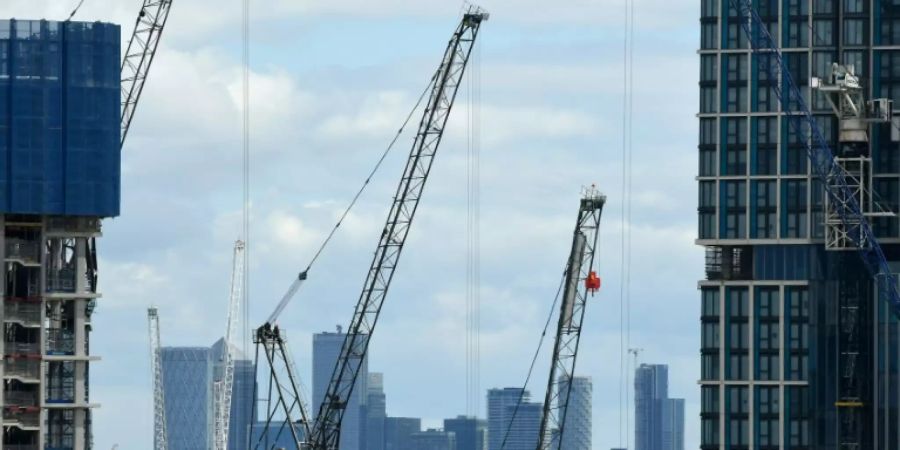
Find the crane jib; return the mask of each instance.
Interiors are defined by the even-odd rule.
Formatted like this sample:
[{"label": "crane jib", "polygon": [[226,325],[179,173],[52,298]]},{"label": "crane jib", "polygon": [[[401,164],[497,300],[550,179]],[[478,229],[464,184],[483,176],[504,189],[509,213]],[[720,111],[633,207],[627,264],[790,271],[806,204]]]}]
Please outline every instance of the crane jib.
[{"label": "crane jib", "polygon": [[463,16],[446,49],[415,137],[404,172],[399,184],[362,291],[335,367],[308,444],[313,450],[335,450],[340,443],[340,428],[347,401],[352,393],[371,338],[394,274],[439,146],[481,24],[489,16],[479,9],[473,8]]}]

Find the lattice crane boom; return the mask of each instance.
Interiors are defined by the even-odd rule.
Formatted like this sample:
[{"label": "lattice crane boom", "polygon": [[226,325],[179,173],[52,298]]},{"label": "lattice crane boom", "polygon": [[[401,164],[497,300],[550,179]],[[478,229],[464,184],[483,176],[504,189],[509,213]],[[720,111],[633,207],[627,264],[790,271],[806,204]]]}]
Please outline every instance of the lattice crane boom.
[{"label": "lattice crane boom", "polygon": [[900,318],[900,291],[883,250],[854,192],[848,185],[846,171],[836,162],[835,157],[784,59],[781,51],[765,24],[749,0],[730,0],[732,5],[745,20],[741,20],[741,25],[754,53],[768,56],[759,59],[759,64],[767,70],[770,78],[781,84],[774,90],[793,132],[803,140],[814,174],[822,181],[829,201],[847,232],[848,238],[853,242],[867,269],[876,281],[882,298],[887,301],[894,315]]},{"label": "lattice crane boom", "polygon": [[172,0],[143,0],[142,7],[137,17],[134,30],[123,59],[121,69],[121,87],[122,91],[121,116],[121,145],[125,141],[144,87],[164,29],[169,16]]},{"label": "lattice crane boom", "polygon": [[380,313],[429,175],[481,24],[489,16],[475,6],[466,12],[448,44],[439,68],[402,177],[396,193],[350,325],[322,404],[319,408],[310,445],[317,450],[336,450],[339,446],[341,423],[346,405],[351,395]]},{"label": "lattice crane boom", "polygon": [[230,418],[235,366],[235,350],[237,345],[234,339],[239,333],[238,327],[244,288],[244,269],[245,261],[244,257],[245,245],[243,241],[237,240],[234,246],[230,293],[229,298],[226,325],[226,331],[223,343],[223,351],[221,356],[222,366],[222,379],[216,384],[214,409],[215,413],[214,422],[214,440],[216,450],[227,450],[230,425]]},{"label": "lattice crane boom", "polygon": [[155,306],[148,309],[148,325],[150,349],[150,361],[153,390],[154,428],[154,450],[168,450],[165,410],[165,403],[162,378],[161,347],[160,346],[160,331],[158,310]]},{"label": "lattice crane boom", "polygon": [[600,280],[594,268],[600,221],[606,197],[592,188],[586,190],[580,202],[572,245],[566,269],[556,335],[538,438],[537,450],[561,449],[569,400],[576,363],[584,316],[589,294],[600,288]]}]

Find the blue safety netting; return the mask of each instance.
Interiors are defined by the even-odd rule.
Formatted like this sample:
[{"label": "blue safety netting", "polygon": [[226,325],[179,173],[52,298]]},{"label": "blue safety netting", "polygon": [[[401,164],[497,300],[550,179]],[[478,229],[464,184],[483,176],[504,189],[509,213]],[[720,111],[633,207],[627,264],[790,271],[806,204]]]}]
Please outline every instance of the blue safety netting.
[{"label": "blue safety netting", "polygon": [[0,213],[113,217],[120,213],[120,29],[118,25],[100,23],[0,20]]}]

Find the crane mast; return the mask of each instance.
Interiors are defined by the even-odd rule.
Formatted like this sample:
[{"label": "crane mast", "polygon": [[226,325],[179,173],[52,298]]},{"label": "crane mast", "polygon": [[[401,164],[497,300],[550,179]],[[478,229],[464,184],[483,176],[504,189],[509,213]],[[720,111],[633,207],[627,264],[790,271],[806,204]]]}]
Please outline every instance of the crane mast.
[{"label": "crane mast", "polygon": [[222,379],[215,384],[214,422],[214,437],[216,450],[227,450],[230,425],[230,417],[235,365],[235,353],[236,344],[233,339],[238,335],[238,319],[240,315],[244,284],[244,255],[245,245],[243,241],[237,240],[234,246],[233,260],[230,291],[226,324],[226,330],[221,358],[222,364]]},{"label": "crane mast", "polygon": [[[729,0],[741,19],[740,23],[754,53],[768,57],[758,59],[760,65],[778,85],[773,89],[781,105],[790,128],[803,142],[814,173],[823,184],[826,196],[826,248],[830,250],[855,249],[868,272],[874,279],[879,301],[884,301],[894,316],[900,318],[900,289],[883,250],[869,222],[867,213],[862,202],[863,179],[858,180],[842,166],[843,158],[836,158],[792,75],[777,43],[749,0]],[[860,346],[858,316],[862,300],[856,288],[850,287],[839,293],[838,355],[837,400],[835,404],[837,411],[837,442],[839,450],[859,450],[863,445],[863,437],[864,377],[859,370]],[[852,80],[853,72],[836,66],[835,81],[845,81],[836,87],[842,108],[835,107],[835,111],[843,121],[841,132],[849,141],[862,141],[864,134],[850,133],[843,126],[855,127],[855,117],[843,117],[844,105],[852,106],[860,99],[851,95],[857,87]]]},{"label": "crane mast", "polygon": [[607,198],[592,187],[585,191],[580,203],[571,249],[564,276],[563,294],[559,312],[559,317],[537,445],[536,450],[560,449],[562,444],[571,389],[576,363],[585,310],[589,294],[596,292],[600,286],[600,280],[594,269],[601,215]]},{"label": "crane mast", "polygon": [[172,0],[144,0],[136,21],[134,31],[127,47],[121,68],[121,88],[122,92],[121,115],[121,140],[120,144],[124,144],[148,75],[170,12]]},{"label": "crane mast", "polygon": [[488,18],[488,14],[475,6],[466,12],[448,44],[439,68],[402,177],[378,244],[351,322],[322,404],[319,408],[310,444],[314,450],[335,450],[339,447],[341,423],[347,403],[352,393],[388,290],[390,286],[435,157],[444,133],[445,127],[482,22]]},{"label": "crane mast", "polygon": [[165,403],[162,378],[162,370],[160,344],[160,331],[158,311],[156,307],[150,307],[148,310],[148,328],[149,332],[151,373],[153,388],[154,428],[154,450],[168,450],[165,410]]}]

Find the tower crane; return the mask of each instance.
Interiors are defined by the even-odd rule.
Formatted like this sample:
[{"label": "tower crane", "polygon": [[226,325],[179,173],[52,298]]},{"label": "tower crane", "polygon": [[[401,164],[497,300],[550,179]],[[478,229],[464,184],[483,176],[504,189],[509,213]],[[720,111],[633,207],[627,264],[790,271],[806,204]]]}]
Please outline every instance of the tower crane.
[{"label": "tower crane", "polygon": [[154,431],[154,450],[168,450],[165,410],[165,403],[162,378],[162,372],[159,317],[157,308],[154,306],[148,309],[148,324],[150,348],[151,373],[153,389]]},{"label": "tower crane", "polygon": [[564,276],[562,301],[560,307],[556,335],[536,450],[559,450],[562,445],[566,421],[566,417],[575,369],[584,316],[589,294],[595,293],[600,287],[601,281],[594,268],[600,221],[606,197],[592,187],[585,190],[580,202],[570,254]]},{"label": "tower crane", "polygon": [[120,145],[124,145],[129,130],[139,101],[142,93],[164,29],[169,16],[172,0],[143,0],[142,7],[137,17],[134,30],[123,59],[121,69],[121,87],[122,91],[121,116],[121,140]]},{"label": "tower crane", "polygon": [[230,426],[230,418],[235,366],[235,354],[236,344],[234,340],[238,333],[238,319],[240,315],[244,284],[244,268],[245,262],[244,255],[245,245],[243,241],[237,240],[234,246],[230,293],[229,297],[225,333],[221,358],[222,364],[222,379],[214,384],[215,401],[214,406],[214,441],[216,450],[227,450]]},{"label": "tower crane", "polygon": [[[277,384],[275,366],[286,367],[289,380],[295,374],[284,346],[282,332],[276,324],[279,315],[307,277],[307,271],[302,272],[295,280],[266,324],[257,330],[254,340],[257,345],[257,360],[262,347],[270,366],[270,382],[275,381],[276,400],[269,402],[270,407],[280,408],[285,417],[284,426],[289,426],[298,448],[317,450],[335,450],[339,448],[341,424],[347,403],[352,393],[383,305],[444,133],[445,128],[480,28],[490,15],[472,4],[464,14],[449,42],[430,86],[430,96],[425,106],[411,150],[365,281],[322,403],[312,426],[308,422],[309,414],[304,410],[296,384],[283,387]],[[264,435],[271,425],[275,413],[271,409],[267,415]],[[302,444],[293,424],[302,423],[300,431],[306,433]],[[295,406],[300,410],[301,418],[295,423],[291,415]],[[281,398],[282,392],[287,392],[289,399]]]},{"label": "tower crane", "polygon": [[[824,186],[826,202],[827,250],[856,250],[868,273],[874,278],[879,300],[885,302],[894,316],[900,318],[900,289],[883,250],[870,224],[861,193],[865,186],[861,179],[857,179],[845,169],[842,158],[836,158],[793,77],[778,45],[750,0],[730,0],[731,7],[737,11],[741,26],[753,53],[767,57],[758,59],[759,64],[778,85],[773,90],[781,105],[791,130],[803,143],[814,174]],[[857,338],[859,305],[841,298],[840,310],[838,371],[840,375],[836,406],[838,415],[838,445],[841,450],[857,450],[862,448],[862,377],[857,366],[860,342]],[[833,69],[832,82],[829,86],[821,85],[821,80],[813,80],[812,85],[825,93],[838,115],[843,119],[841,127],[842,140],[859,142],[863,138],[859,110],[862,106],[859,95],[860,88],[852,70],[839,65]],[[884,120],[889,120],[890,109],[876,102],[872,109],[888,115]],[[830,97],[837,97],[839,105]]]}]

